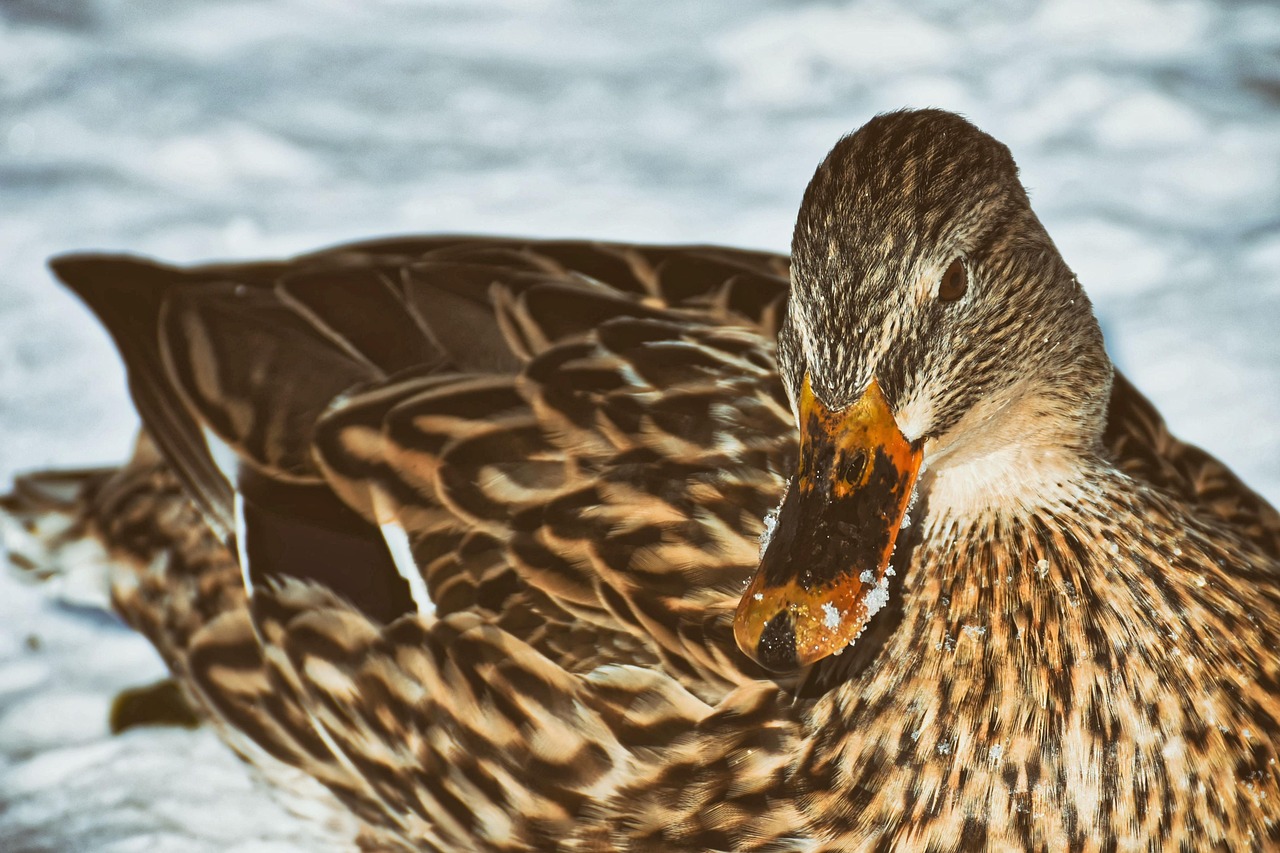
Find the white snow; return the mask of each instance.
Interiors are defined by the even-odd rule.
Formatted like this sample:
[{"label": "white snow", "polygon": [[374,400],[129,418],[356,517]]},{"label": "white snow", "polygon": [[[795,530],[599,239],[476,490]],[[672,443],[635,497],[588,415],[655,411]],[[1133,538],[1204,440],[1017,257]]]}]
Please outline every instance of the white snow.
[{"label": "white snow", "polygon": [[842,621],[842,615],[836,606],[828,602],[823,604],[822,608],[824,616],[824,626],[830,630],[834,630],[839,627]]},{"label": "white snow", "polygon": [[867,591],[863,599],[866,610],[866,618],[869,620],[888,604],[889,597],[888,588],[888,577],[882,579]]},{"label": "white snow", "polygon": [[[800,194],[814,167],[837,138],[884,109],[931,105],[960,110],[1012,147],[1041,218],[1101,313],[1113,356],[1183,437],[1211,450],[1274,502],[1280,491],[1280,242],[1275,225],[1280,203],[1280,8],[1267,0],[1002,0],[993,3],[781,2],[602,4],[581,0],[530,2],[244,0],[134,4],[104,0],[14,0],[0,5],[0,488],[20,469],[112,462],[128,453],[135,424],[118,361],[102,329],[43,269],[49,254],[83,247],[128,250],[180,260],[287,253],[358,236],[419,231],[591,236],[658,241],[705,241],[786,250]],[[0,575],[0,850],[119,850],[326,849],[342,841],[276,809],[208,732],[145,731],[111,739],[102,725],[111,695],[162,673],[146,643],[90,608],[69,606]]]},{"label": "white snow", "polygon": [[759,557],[763,559],[764,554],[772,540],[775,533],[780,509],[780,505],[766,512],[763,521],[763,528],[759,542]]},{"label": "white snow", "polygon": [[350,849],[351,830],[297,818],[295,812],[315,809],[309,803],[274,792],[266,796],[261,785],[209,730],[134,730],[113,738],[106,727],[111,700],[122,687],[141,686],[166,674],[147,643],[101,610],[77,605],[41,586],[23,583],[6,572],[0,575],[0,786],[0,848],[9,853],[40,850],[145,851],[149,853],[209,853],[231,850],[259,853],[301,853]]}]

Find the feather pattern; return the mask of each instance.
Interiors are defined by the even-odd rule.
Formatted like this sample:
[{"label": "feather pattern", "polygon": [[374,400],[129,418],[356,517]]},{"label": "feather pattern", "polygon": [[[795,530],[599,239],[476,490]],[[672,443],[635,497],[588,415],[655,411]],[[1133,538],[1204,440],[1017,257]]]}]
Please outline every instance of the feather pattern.
[{"label": "feather pattern", "polygon": [[[732,614],[758,561],[765,516],[780,503],[798,456],[793,389],[799,366],[830,368],[813,386],[837,403],[893,348],[873,335],[900,335],[919,359],[887,368],[887,393],[903,411],[926,399],[917,370],[951,370],[948,351],[929,349],[949,320],[936,312],[909,328],[913,309],[859,294],[881,281],[870,270],[905,256],[916,273],[933,268],[930,245],[965,243],[975,278],[1018,274],[1023,240],[999,230],[1038,227],[1021,197],[982,185],[965,207],[943,183],[1004,168],[1001,152],[939,113],[903,114],[841,143],[811,186],[797,233],[796,287],[787,257],[733,249],[454,237],[398,238],[346,245],[286,261],[179,269],[140,259],[78,255],[54,261],[54,271],[97,311],[118,342],[147,431],[131,464],[84,484],[73,535],[96,534],[116,554],[115,606],[152,641],[205,716],[251,761],[303,769],[362,821],[370,849],[789,850],[1169,847],[1263,847],[1277,838],[1275,739],[1280,733],[1280,516],[1212,457],[1171,437],[1151,404],[1092,354],[1087,300],[1075,307],[1083,372],[1102,396],[1079,403],[1085,386],[1059,389],[1035,418],[1100,415],[1096,445],[1036,504],[949,504],[928,478],[895,554],[889,606],[846,652],[787,678],[768,674],[736,647]],[[982,380],[939,396],[931,441],[965,428],[973,401],[1011,373],[978,344],[957,362]],[[917,203],[946,198],[916,219],[907,246],[874,228],[905,181]],[[5,508],[20,519],[51,511],[38,475],[21,482]],[[859,184],[846,173],[898,157],[912,167]],[[1048,291],[1016,306],[1067,311]],[[992,346],[1017,344],[1018,329],[1003,327]],[[814,295],[821,278],[841,278],[831,296]],[[225,445],[239,466],[226,472],[216,458]],[[971,150],[972,173],[946,165]]]}]

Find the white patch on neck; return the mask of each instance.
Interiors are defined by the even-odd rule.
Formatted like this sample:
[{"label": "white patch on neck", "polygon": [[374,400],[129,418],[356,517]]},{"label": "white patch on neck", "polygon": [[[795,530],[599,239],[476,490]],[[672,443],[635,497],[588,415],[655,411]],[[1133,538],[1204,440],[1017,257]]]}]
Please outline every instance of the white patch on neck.
[{"label": "white patch on neck", "polygon": [[1080,471],[1089,464],[1079,450],[1080,436],[1069,433],[1078,416],[1074,413],[1045,410],[1045,400],[1015,391],[998,399],[979,402],[946,435],[925,442],[926,469],[922,469],[919,486],[928,496],[930,516],[972,517],[988,510],[1031,510],[1081,498],[1086,490]]},{"label": "white patch on neck", "polygon": [[1079,458],[1077,454],[1034,447],[1028,448],[1009,446],[979,458],[961,461],[956,464],[934,467],[922,478],[929,497],[929,515],[974,516],[988,510],[1006,510],[1013,508],[1031,510],[1080,498],[1085,492],[1078,480]]}]

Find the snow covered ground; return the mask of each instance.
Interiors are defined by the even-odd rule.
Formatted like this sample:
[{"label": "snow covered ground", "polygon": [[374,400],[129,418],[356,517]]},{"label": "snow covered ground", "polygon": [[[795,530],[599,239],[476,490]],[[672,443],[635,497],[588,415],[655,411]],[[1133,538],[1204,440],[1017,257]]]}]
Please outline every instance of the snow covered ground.
[{"label": "snow covered ground", "polygon": [[[0,489],[21,469],[109,462],[123,457],[135,425],[114,351],[94,321],[43,270],[48,255],[77,248],[125,249],[181,260],[288,253],[359,236],[412,231],[451,231],[725,243],[785,250],[800,193],[818,161],[839,136],[886,108],[934,105],[961,111],[1011,146],[1041,217],[1098,306],[1114,357],[1183,436],[1213,451],[1274,502],[1280,496],[1280,9],[1269,0],[1026,0],[824,3],[754,0],[713,3],[623,3],[592,0],[203,0],[6,0],[0,4]],[[299,822],[261,796],[208,732],[146,731],[111,739],[103,722],[113,692],[161,674],[148,646],[106,617],[0,575],[0,850],[310,850],[343,843],[343,835]]]}]

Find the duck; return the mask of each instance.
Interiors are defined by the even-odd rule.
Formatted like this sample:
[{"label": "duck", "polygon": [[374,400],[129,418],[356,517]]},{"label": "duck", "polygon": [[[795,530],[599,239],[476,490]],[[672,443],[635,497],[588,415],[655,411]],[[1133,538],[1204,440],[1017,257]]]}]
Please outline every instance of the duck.
[{"label": "duck", "polygon": [[1221,462],[1172,436],[1152,404],[1112,366],[1088,297],[1033,211],[1009,149],[959,115],[935,109],[882,113],[834,145],[803,194],[789,256],[743,249],[457,236],[395,237],[352,243],[285,260],[178,267],[139,257],[81,253],[53,259],[52,271],[97,314],[118,347],[144,428],[132,460],[80,490],[76,534],[102,540],[113,556],[113,606],[155,645],[198,714],[257,767],[284,767],[318,781],[360,825],[363,850],[719,851],[1269,849],[1280,843],[1280,515]]}]

